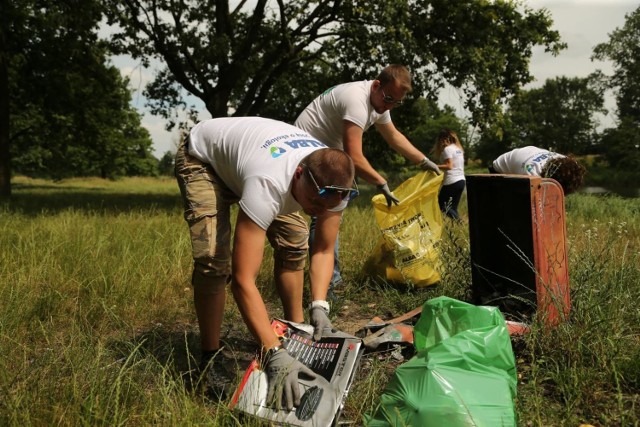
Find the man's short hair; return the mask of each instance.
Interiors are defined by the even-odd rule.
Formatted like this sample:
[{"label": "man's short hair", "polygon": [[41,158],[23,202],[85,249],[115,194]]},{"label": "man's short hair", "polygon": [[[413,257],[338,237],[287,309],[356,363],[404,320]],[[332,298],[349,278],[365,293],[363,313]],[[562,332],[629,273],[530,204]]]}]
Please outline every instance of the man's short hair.
[{"label": "man's short hair", "polygon": [[409,71],[405,66],[397,64],[391,64],[384,68],[380,73],[376,79],[381,82],[382,86],[390,82],[394,81],[398,81],[401,88],[407,93],[411,92],[412,88],[411,75]]},{"label": "man's short hair", "polygon": [[303,162],[309,169],[315,178],[319,186],[325,186],[332,185],[344,187],[351,187],[355,176],[355,168],[349,155],[342,150],[330,148],[315,151],[306,157]]},{"label": "man's short hair", "polygon": [[548,161],[543,168],[542,172],[542,176],[546,178],[551,178],[559,182],[563,189],[566,195],[573,193],[582,186],[585,174],[586,174],[586,168],[570,155],[565,157],[557,157]]}]

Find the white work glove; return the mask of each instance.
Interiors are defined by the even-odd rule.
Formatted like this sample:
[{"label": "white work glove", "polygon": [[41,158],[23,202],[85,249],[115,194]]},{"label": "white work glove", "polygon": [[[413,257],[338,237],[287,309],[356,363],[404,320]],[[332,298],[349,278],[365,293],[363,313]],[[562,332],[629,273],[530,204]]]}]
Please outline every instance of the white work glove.
[{"label": "white work glove", "polygon": [[315,379],[317,375],[309,368],[297,360],[290,356],[286,349],[280,347],[271,353],[264,369],[267,375],[268,383],[267,404],[275,406],[278,411],[282,408],[282,398],[284,393],[286,407],[290,412],[294,406],[299,406],[301,397],[298,382],[298,375],[301,374],[307,375],[310,379]]},{"label": "white work glove", "polygon": [[440,175],[442,173],[441,172],[438,166],[433,162],[426,157],[417,165],[423,170],[426,171],[432,171],[436,173],[436,175]]},{"label": "white work glove", "polygon": [[391,192],[389,188],[387,183],[377,185],[377,189],[383,194],[386,199],[388,207],[390,207],[392,203],[396,205],[398,205],[399,201]]},{"label": "white work glove", "polygon": [[319,341],[322,337],[325,330],[331,331],[332,327],[331,322],[328,317],[329,311],[329,304],[325,301],[313,301],[309,309],[310,317],[310,323],[314,328],[313,340]]}]

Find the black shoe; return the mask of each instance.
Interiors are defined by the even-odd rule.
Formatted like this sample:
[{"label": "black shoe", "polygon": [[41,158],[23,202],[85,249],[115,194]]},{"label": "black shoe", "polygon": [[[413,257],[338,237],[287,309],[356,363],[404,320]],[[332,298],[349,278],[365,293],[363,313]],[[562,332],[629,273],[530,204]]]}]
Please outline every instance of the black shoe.
[{"label": "black shoe", "polygon": [[237,364],[235,359],[227,356],[220,350],[203,353],[200,365],[200,375],[198,381],[198,387],[209,399],[218,401],[227,399],[232,395],[236,384]]}]

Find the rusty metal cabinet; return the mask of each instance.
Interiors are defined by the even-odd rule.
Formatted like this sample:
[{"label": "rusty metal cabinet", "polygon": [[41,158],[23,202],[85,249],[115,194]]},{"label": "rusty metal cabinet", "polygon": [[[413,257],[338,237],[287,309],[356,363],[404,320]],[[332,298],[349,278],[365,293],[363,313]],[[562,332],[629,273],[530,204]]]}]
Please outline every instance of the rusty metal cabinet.
[{"label": "rusty metal cabinet", "polygon": [[546,324],[556,324],[567,316],[571,305],[570,300],[564,201],[564,193],[558,182],[552,179],[519,175],[480,174],[467,176],[467,198],[468,202],[472,275],[472,290],[474,302],[478,304],[498,306],[509,319],[529,321],[533,314],[539,315]]}]

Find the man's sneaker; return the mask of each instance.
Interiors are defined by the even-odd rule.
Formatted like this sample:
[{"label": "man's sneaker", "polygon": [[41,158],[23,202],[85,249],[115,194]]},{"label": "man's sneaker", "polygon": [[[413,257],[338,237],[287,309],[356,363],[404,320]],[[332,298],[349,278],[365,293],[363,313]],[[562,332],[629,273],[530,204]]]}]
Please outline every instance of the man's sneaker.
[{"label": "man's sneaker", "polygon": [[225,356],[221,350],[203,355],[200,365],[200,376],[198,382],[199,389],[209,398],[213,400],[225,400],[232,395],[236,382],[237,365],[235,359]]}]

